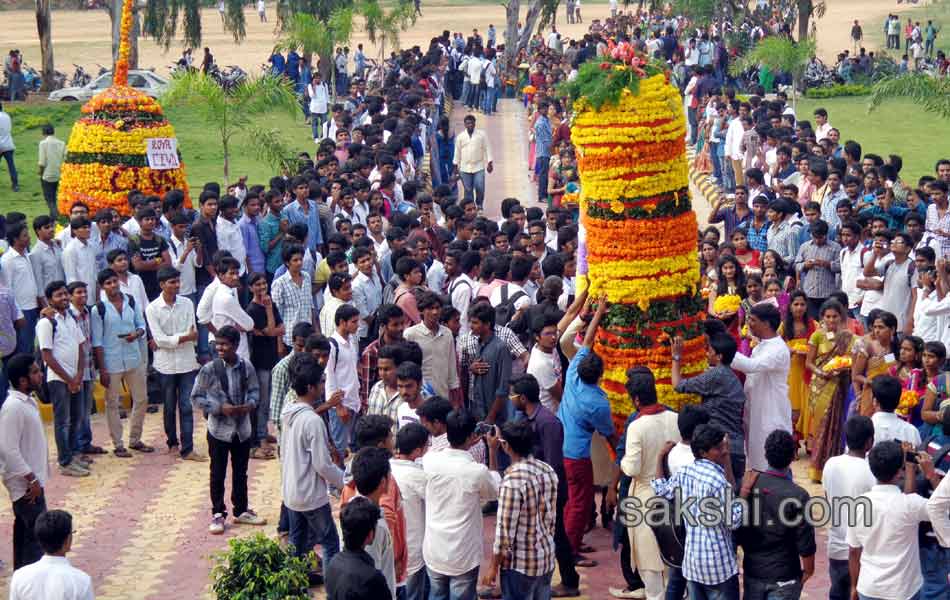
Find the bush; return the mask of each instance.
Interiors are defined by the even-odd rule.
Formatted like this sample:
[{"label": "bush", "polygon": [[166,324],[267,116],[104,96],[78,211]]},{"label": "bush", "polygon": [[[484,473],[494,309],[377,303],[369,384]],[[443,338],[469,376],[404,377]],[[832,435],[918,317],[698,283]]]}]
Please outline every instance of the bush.
[{"label": "bush", "polygon": [[808,88],[805,92],[805,96],[809,98],[819,99],[828,98],[850,96],[863,96],[871,94],[871,87],[863,84],[836,84],[831,86],[826,87]]},{"label": "bush", "polygon": [[251,537],[230,539],[229,549],[214,556],[215,564],[212,573],[214,595],[219,600],[309,600],[308,579],[309,563],[307,559],[294,556],[291,548],[282,548],[277,541],[259,533]]}]

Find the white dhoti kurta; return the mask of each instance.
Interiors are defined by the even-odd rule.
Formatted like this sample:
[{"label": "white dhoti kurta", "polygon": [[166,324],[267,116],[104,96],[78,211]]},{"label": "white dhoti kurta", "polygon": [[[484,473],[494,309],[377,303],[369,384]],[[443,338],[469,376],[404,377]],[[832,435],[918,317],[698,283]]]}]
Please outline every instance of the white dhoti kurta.
[{"label": "white dhoti kurta", "polygon": [[[765,455],[764,441],[773,430],[780,429],[792,432],[791,407],[788,394],[788,376],[790,365],[790,352],[784,340],[779,335],[769,339],[763,340],[754,348],[750,357],[737,353],[731,364],[732,368],[746,374],[744,389],[746,396],[746,402],[744,414],[744,424],[746,432],[746,445],[747,469],[763,471],[769,468]],[[741,479],[742,474],[735,474],[737,481]]]},{"label": "white dhoti kurta", "polygon": [[[657,414],[640,416],[629,425],[626,434],[625,454],[621,462],[621,470],[632,479],[628,496],[638,498],[644,507],[649,499],[655,496],[650,483],[656,476],[658,458],[667,441],[680,442],[681,440],[677,424],[677,413],[667,410]],[[639,571],[663,571],[664,567],[655,536],[652,530],[644,521],[635,527],[629,529],[631,543],[632,565]]]}]

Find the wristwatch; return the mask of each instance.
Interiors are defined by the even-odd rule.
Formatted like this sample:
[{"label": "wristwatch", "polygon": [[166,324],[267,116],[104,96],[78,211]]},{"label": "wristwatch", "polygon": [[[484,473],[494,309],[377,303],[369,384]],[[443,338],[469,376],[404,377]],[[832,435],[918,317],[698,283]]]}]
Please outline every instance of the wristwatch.
[{"label": "wristwatch", "polygon": [[673,354],[672,357],[672,361],[677,362],[679,362],[681,359],[681,355],[677,354]]}]

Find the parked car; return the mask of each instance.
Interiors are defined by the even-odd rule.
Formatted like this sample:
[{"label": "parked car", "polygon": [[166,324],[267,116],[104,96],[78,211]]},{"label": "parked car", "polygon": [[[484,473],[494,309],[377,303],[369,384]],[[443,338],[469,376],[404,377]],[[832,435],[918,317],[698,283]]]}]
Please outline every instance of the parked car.
[{"label": "parked car", "polygon": [[[90,99],[97,93],[113,85],[112,71],[107,71],[82,87],[67,87],[50,93],[49,100],[54,101],[86,101]],[[152,97],[158,97],[167,87],[168,81],[151,71],[143,70],[131,70],[128,76],[129,85],[134,88]]]}]

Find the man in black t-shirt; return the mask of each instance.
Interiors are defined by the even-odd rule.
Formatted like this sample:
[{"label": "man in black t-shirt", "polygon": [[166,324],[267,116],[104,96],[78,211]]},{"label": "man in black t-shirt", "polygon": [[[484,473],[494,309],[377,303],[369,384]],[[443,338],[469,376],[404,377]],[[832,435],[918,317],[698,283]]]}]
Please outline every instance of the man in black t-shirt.
[{"label": "man in black t-shirt", "polygon": [[808,492],[793,482],[789,467],[797,452],[797,445],[789,431],[775,430],[765,440],[765,453],[770,469],[759,474],[752,484],[749,477],[744,478],[740,496],[748,499],[751,512],[747,524],[737,529],[736,540],[744,551],[743,566],[745,596],[751,598],[763,598],[781,593],[784,598],[799,598],[804,582],[814,574],[816,546],[814,528],[807,520],[804,511],[810,498]]},{"label": "man in black t-shirt", "polygon": [[168,241],[154,232],[157,222],[157,216],[154,210],[150,208],[140,209],[136,216],[142,231],[137,235],[131,236],[129,240],[129,252],[133,268],[142,280],[149,300],[154,300],[161,292],[157,277],[157,272],[160,268],[171,266]]},{"label": "man in black t-shirt", "polygon": [[273,303],[269,294],[266,276],[258,273],[252,275],[248,283],[253,298],[245,309],[254,322],[254,327],[249,336],[250,361],[257,373],[260,386],[260,398],[255,411],[251,415],[253,431],[251,458],[274,458],[274,452],[270,445],[271,440],[268,432],[267,425],[270,413],[271,381],[271,372],[279,360],[283,350],[284,325],[277,307]]},{"label": "man in black t-shirt", "polygon": [[213,280],[215,276],[213,258],[218,251],[217,236],[215,226],[218,208],[218,196],[214,191],[205,189],[201,194],[199,198],[200,207],[197,219],[191,230],[191,235],[197,238],[201,245],[205,258],[204,267],[196,270],[196,281],[199,297],[204,290]]}]

